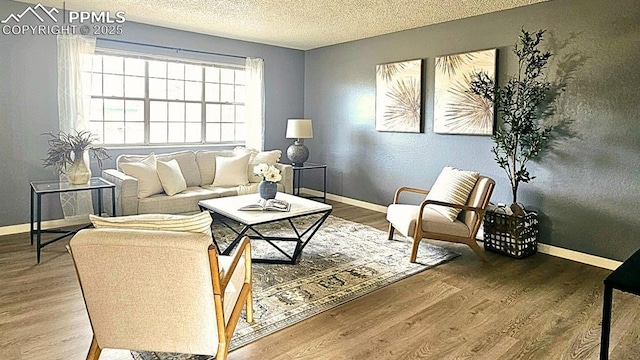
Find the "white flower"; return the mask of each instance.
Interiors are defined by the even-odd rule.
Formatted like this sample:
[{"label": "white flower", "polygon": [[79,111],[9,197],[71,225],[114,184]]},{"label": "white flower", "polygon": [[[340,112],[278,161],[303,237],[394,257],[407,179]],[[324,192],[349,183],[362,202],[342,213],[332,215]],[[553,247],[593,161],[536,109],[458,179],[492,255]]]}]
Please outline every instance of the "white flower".
[{"label": "white flower", "polygon": [[277,182],[281,180],[282,178],[282,177],[279,173],[273,172],[267,172],[265,175],[265,179],[266,181]]},{"label": "white flower", "polygon": [[267,163],[262,163],[254,166],[254,174],[261,176],[265,181],[278,182],[283,178],[280,174],[280,170],[273,165],[269,166]]},{"label": "white flower", "polygon": [[254,166],[253,170],[254,174],[262,176],[264,176],[264,174],[269,168],[268,164],[262,163],[261,164]]}]

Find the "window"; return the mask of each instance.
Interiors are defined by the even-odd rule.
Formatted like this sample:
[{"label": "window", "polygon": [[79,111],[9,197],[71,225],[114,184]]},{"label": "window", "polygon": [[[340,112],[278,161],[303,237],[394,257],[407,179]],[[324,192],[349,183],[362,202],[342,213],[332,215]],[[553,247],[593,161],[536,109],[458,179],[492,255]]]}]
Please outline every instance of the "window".
[{"label": "window", "polygon": [[175,144],[230,143],[244,142],[245,138],[245,69],[239,66],[202,63],[105,52],[96,52],[90,69],[84,69],[91,79],[91,101],[89,118],[90,130],[99,136],[101,143],[105,145],[152,145]]}]

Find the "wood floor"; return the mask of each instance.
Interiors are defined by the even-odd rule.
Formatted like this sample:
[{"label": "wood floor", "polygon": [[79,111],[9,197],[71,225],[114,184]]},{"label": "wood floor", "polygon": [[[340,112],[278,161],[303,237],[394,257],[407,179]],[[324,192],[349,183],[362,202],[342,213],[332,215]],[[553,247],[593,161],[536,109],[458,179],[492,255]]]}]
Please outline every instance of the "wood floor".
[{"label": "wood floor", "polygon": [[[610,271],[540,254],[521,261],[489,253],[489,263],[484,263],[466,247],[440,242],[433,242],[463,253],[460,257],[283,330],[230,353],[229,359],[501,359],[598,359],[602,300],[602,281]],[[91,340],[91,330],[70,258],[63,249],[67,239],[43,249],[41,264],[35,265],[35,248],[29,245],[28,234],[0,236],[0,360],[84,359]],[[611,359],[640,359],[640,297],[614,291]],[[387,230],[383,214],[334,202],[334,215]],[[128,352],[106,349],[100,359],[131,359]],[[407,262],[409,255],[409,245],[407,241]]]}]

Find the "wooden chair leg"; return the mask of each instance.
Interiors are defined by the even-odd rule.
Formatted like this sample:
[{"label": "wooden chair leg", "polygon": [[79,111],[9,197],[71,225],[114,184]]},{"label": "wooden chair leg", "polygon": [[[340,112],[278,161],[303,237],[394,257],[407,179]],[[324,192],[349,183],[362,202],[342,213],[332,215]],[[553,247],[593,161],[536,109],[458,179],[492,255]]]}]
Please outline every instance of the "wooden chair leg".
[{"label": "wooden chair leg", "polygon": [[466,244],[485,262],[488,262],[488,259],[484,250],[477,244],[475,240],[472,240]]},{"label": "wooden chair leg", "polygon": [[93,336],[89,351],[86,358],[88,360],[98,360],[100,356],[102,350],[98,345],[96,338]]},{"label": "wooden chair leg", "polygon": [[228,351],[228,347],[226,343],[219,343],[218,348],[218,350],[216,356],[216,360],[225,360],[227,359]]},{"label": "wooden chair leg", "polygon": [[410,261],[411,263],[415,263],[416,262],[417,254],[421,238],[415,237],[411,239],[413,241],[411,253],[410,257]]},{"label": "wooden chair leg", "polygon": [[388,240],[392,240],[393,238],[395,229],[391,223],[389,223],[388,238]]},{"label": "wooden chair leg", "polygon": [[246,321],[249,323],[253,323],[253,303],[252,290],[250,290],[247,296],[246,301],[246,309],[245,307],[246,313]]}]

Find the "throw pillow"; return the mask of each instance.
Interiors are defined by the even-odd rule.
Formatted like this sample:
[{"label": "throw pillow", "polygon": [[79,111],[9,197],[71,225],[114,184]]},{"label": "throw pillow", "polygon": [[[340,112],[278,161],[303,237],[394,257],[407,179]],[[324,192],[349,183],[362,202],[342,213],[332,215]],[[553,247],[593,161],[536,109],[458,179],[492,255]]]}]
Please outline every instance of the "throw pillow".
[{"label": "throw pillow", "polygon": [[155,194],[163,193],[163,188],[157,173],[156,164],[156,158],[153,152],[139,162],[121,163],[120,166],[125,174],[134,177],[138,180],[138,198],[145,198]]},{"label": "throw pillow", "polygon": [[175,159],[165,162],[161,161],[157,161],[157,172],[163,188],[167,195],[172,196],[187,189],[187,185],[178,163]]},{"label": "throw pillow", "polygon": [[238,156],[228,157],[216,156],[216,166],[214,179],[212,185],[213,186],[227,187],[232,186],[245,185],[249,183],[247,173],[247,169],[251,154],[247,154]]},{"label": "throw pillow", "polygon": [[154,230],[171,231],[203,233],[211,236],[211,225],[212,219],[209,212],[202,212],[194,215],[147,214],[107,218],[102,217],[91,214],[89,216],[90,220],[95,228],[116,228],[138,230]]},{"label": "throw pillow", "polygon": [[251,155],[247,171],[248,178],[250,182],[254,183],[258,183],[262,180],[261,176],[254,174],[253,170],[254,166],[262,163],[266,163],[268,165],[275,165],[280,159],[282,154],[282,150],[259,151],[243,147],[237,147],[234,149],[234,153],[239,154],[245,154],[250,153]]},{"label": "throw pillow", "polygon": [[[445,167],[439,175],[426,197],[427,200],[433,200],[456,204],[457,205],[465,205],[471,192],[475,186],[480,173],[460,170],[450,167]],[[427,206],[441,214],[452,222],[456,219],[461,210],[456,208],[445,206],[429,204]]]}]

